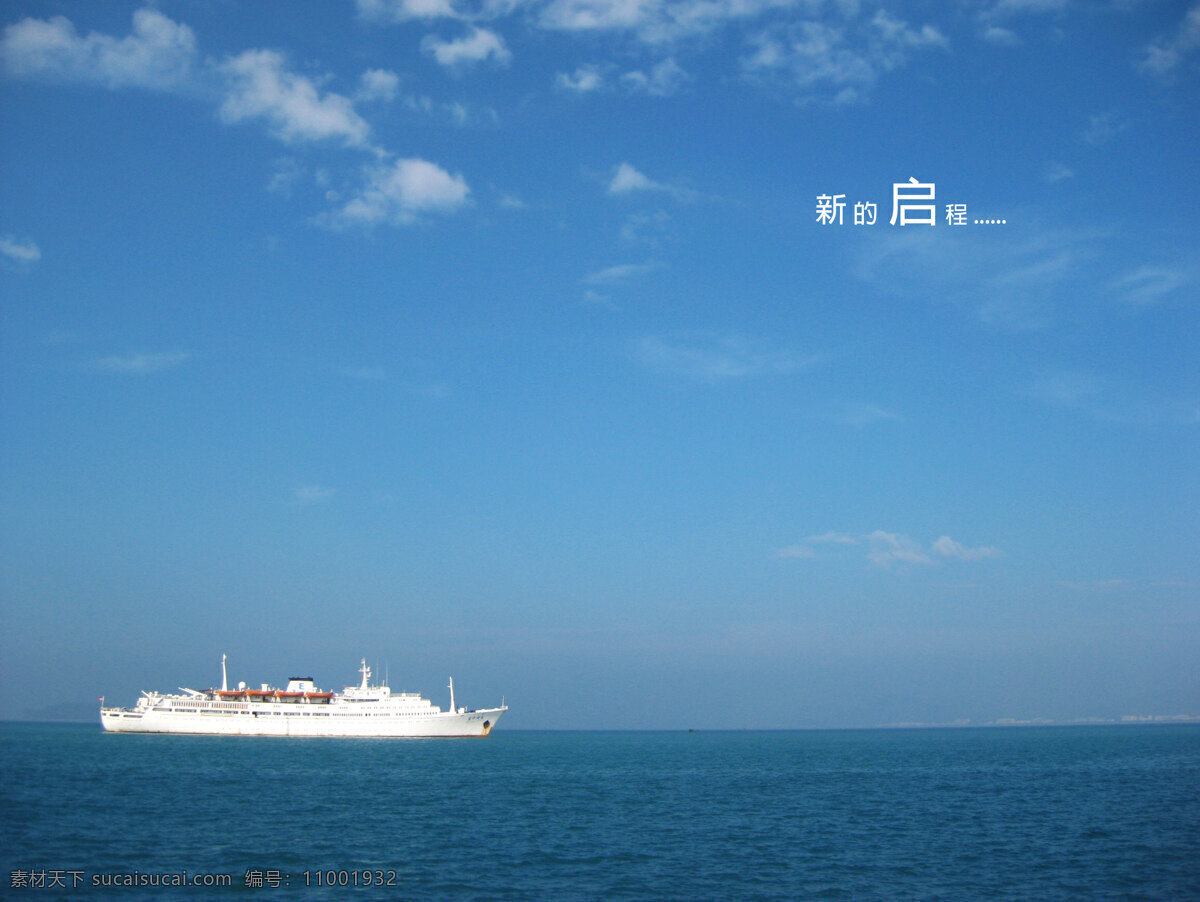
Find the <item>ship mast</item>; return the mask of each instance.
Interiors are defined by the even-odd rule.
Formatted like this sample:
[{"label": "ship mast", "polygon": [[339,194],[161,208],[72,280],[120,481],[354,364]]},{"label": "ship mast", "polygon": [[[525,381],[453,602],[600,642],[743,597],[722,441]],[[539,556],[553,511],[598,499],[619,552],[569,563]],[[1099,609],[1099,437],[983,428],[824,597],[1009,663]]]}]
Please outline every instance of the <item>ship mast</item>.
[{"label": "ship mast", "polygon": [[222,656],[222,692],[228,691],[227,682],[226,660],[226,656],[224,653]]},{"label": "ship mast", "polygon": [[451,713],[456,713],[457,710],[455,705],[454,690],[453,679],[451,676],[449,680],[450,700],[450,709]]},{"label": "ship mast", "polygon": [[361,661],[360,673],[362,674],[362,678],[361,689],[369,689],[368,680],[371,672],[364,657]]}]

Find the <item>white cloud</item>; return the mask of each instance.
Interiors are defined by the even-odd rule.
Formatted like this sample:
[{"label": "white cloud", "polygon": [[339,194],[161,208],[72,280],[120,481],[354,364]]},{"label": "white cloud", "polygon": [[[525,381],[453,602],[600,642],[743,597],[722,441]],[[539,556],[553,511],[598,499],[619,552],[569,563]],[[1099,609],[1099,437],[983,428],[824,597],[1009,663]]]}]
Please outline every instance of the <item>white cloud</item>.
[{"label": "white cloud", "polygon": [[585,291],[581,303],[586,306],[590,306],[603,307],[609,310],[615,311],[619,311],[620,307],[613,302],[609,296],[600,293],[591,289]]},{"label": "white cloud", "polygon": [[620,194],[644,190],[662,190],[664,186],[650,179],[630,164],[622,162],[617,168],[607,190],[611,194]]},{"label": "white cloud", "polygon": [[616,283],[626,281],[631,278],[643,275],[657,268],[658,264],[651,263],[643,264],[619,264],[591,273],[584,277],[582,281],[586,284],[599,285]]},{"label": "white cloud", "polygon": [[975,561],[998,557],[1001,553],[997,548],[990,546],[982,546],[974,548],[966,547],[947,536],[942,536],[932,544],[932,550],[937,554],[943,557],[967,561]]},{"label": "white cloud", "polygon": [[1043,169],[1042,177],[1045,182],[1049,184],[1054,184],[1074,177],[1074,171],[1062,163],[1056,162],[1049,162]]},{"label": "white cloud", "polygon": [[552,0],[543,9],[541,22],[545,27],[570,31],[619,30],[635,29],[644,25],[656,16],[662,4],[659,0]]},{"label": "white cloud", "polygon": [[603,72],[600,67],[590,65],[578,67],[573,74],[560,73],[556,76],[555,83],[556,87],[562,90],[585,93],[601,90],[605,85]]},{"label": "white cloud", "polygon": [[792,375],[812,367],[820,359],[814,356],[800,357],[787,350],[773,348],[761,342],[754,342],[735,336],[719,338],[694,338],[687,343],[668,343],[656,337],[644,337],[637,345],[637,356],[646,367],[675,376],[709,382],[714,382],[734,378]]},{"label": "white cloud", "polygon": [[897,422],[904,419],[900,414],[870,403],[856,403],[844,405],[837,418],[843,424],[859,427],[885,422]]},{"label": "white cloud", "polygon": [[[616,82],[630,94],[644,94],[657,97],[665,97],[676,94],[691,78],[673,57],[669,57],[644,70],[632,70],[620,75]],[[560,73],[555,77],[556,89],[583,94],[604,90],[608,87],[607,77],[613,66],[584,65],[579,67],[572,73]]]},{"label": "white cloud", "polygon": [[1034,382],[1029,393],[1047,405],[1083,416],[1096,422],[1127,426],[1165,426],[1190,427],[1200,424],[1200,401],[1193,398],[1181,400],[1164,396],[1151,389],[1141,389],[1116,380],[1088,373],[1067,371],[1046,376]]},{"label": "white cloud", "polygon": [[41,254],[39,247],[31,241],[27,242],[21,242],[11,235],[2,235],[0,239],[0,254],[18,263],[27,264],[40,260]]},{"label": "white cloud", "polygon": [[294,185],[302,176],[304,172],[298,161],[291,157],[282,157],[275,161],[273,174],[267,185],[267,191],[286,197],[290,197]]},{"label": "white cloud", "polygon": [[918,543],[908,537],[877,530],[865,537],[869,549],[867,557],[872,564],[886,569],[896,563],[925,564],[933,563],[931,559]]},{"label": "white cloud", "polygon": [[848,47],[843,29],[818,22],[803,22],[761,33],[754,41],[755,51],[743,60],[743,68],[750,76],[778,74],[792,81],[805,92],[823,90],[832,94],[835,101],[848,102],[860,99],[862,91],[872,85],[876,78],[875,68],[861,51]]},{"label": "white cloud", "polygon": [[339,140],[347,146],[369,149],[370,126],[354,109],[353,104],[347,97],[331,92],[322,93],[312,79],[287,71],[282,54],[269,50],[250,50],[226,61],[220,67],[228,82],[228,92],[219,110],[222,120],[229,124],[253,118],[266,120],[276,135],[285,142]]},{"label": "white cloud", "polygon": [[363,73],[360,80],[360,86],[355,98],[362,101],[391,101],[397,96],[399,88],[399,77],[392,71],[380,69],[372,69]]},{"label": "white cloud", "polygon": [[191,359],[192,353],[181,351],[172,352],[136,353],[124,356],[111,356],[95,361],[95,369],[102,373],[125,375],[145,375],[177,367]]},{"label": "white cloud", "polygon": [[1180,269],[1158,266],[1143,266],[1116,279],[1112,287],[1122,302],[1138,307],[1149,307],[1157,304],[1191,281],[1188,274]]},{"label": "white cloud", "polygon": [[413,20],[426,20],[440,18],[458,18],[458,14],[448,0],[355,0],[360,15],[366,19],[385,22],[398,23]]},{"label": "white cloud", "polygon": [[809,97],[829,100],[837,104],[860,102],[881,75],[902,66],[914,50],[949,47],[946,38],[934,27],[926,25],[916,29],[881,9],[868,21],[795,21],[763,30],[751,40],[755,51],[742,59],[743,71],[751,79],[771,78],[791,83]]},{"label": "white cloud", "polygon": [[668,236],[671,219],[666,212],[659,210],[654,212],[640,212],[631,214],[622,225],[619,234],[622,241],[628,244],[640,244],[657,245],[663,237]]},{"label": "white cloud", "polygon": [[855,535],[833,532],[811,537],[785,549],[778,556],[799,559],[813,559],[820,556],[814,546],[825,545],[864,549],[866,560],[873,566],[888,570],[894,565],[936,565],[939,559],[975,562],[1002,556],[999,549],[989,546],[969,548],[945,535],[932,542],[928,550],[919,542],[905,535],[877,530],[867,534]]},{"label": "white cloud", "polygon": [[937,29],[927,24],[918,29],[910,28],[906,22],[891,15],[883,9],[879,9],[871,20],[870,25],[878,39],[873,48],[886,68],[891,68],[903,61],[901,54],[902,49],[916,48],[939,47],[944,49],[948,48],[948,41]]},{"label": "white cloud", "polygon": [[985,28],[983,35],[984,40],[990,43],[1001,46],[1018,46],[1021,42],[1020,38],[1010,29],[1003,27],[994,25],[990,25]]},{"label": "white cloud", "polygon": [[[981,228],[942,228],[884,232],[863,236],[857,273],[881,290],[907,297],[932,299],[973,309],[980,321],[990,327],[1011,332],[1026,332],[1046,329],[1061,307],[1077,298],[1078,284],[1086,284],[1103,249],[1103,236],[1095,231],[1082,229],[1045,230],[1011,221],[1009,225],[988,230]],[[881,209],[880,216],[885,222],[889,213]]]},{"label": "white cloud", "polygon": [[633,93],[644,93],[652,96],[665,97],[676,94],[690,78],[673,57],[657,63],[646,73],[639,70],[627,72],[621,76],[621,82],[624,87]]},{"label": "white cloud", "polygon": [[334,225],[373,225],[381,223],[406,224],[413,222],[421,213],[450,213],[466,204],[471,190],[461,175],[452,175],[435,164],[421,159],[401,159],[394,163],[367,167],[364,171],[366,183],[359,193],[348,202],[333,219]]},{"label": "white cloud", "polygon": [[441,117],[445,120],[459,127],[474,126],[496,126],[499,122],[499,116],[493,108],[487,107],[473,109],[462,102],[438,103],[426,95],[407,95],[400,100],[406,108],[417,114]]},{"label": "white cloud", "polygon": [[1139,67],[1144,71],[1160,77],[1170,75],[1189,57],[1200,48],[1200,2],[1188,10],[1177,32],[1172,37],[1164,37],[1146,47]]},{"label": "white cloud", "polygon": [[616,168],[607,188],[608,194],[620,195],[646,191],[664,192],[681,201],[695,200],[696,194],[693,190],[652,180],[629,163],[623,162]]},{"label": "white cloud", "polygon": [[997,0],[991,10],[992,14],[999,15],[1011,15],[1025,13],[1052,13],[1064,11],[1068,4],[1068,0]]},{"label": "white cloud", "polygon": [[506,64],[511,58],[511,54],[506,47],[503,38],[492,31],[476,27],[467,36],[451,41],[444,41],[432,36],[427,37],[422,43],[422,49],[427,53],[432,54],[439,64],[450,67],[479,62],[491,58],[501,64]]},{"label": "white cloud", "polygon": [[1016,46],[1022,43],[1021,37],[1009,26],[1017,19],[1023,24],[1032,16],[1053,16],[1063,13],[1069,5],[1069,0],[985,0],[977,18],[983,29],[982,35],[984,40],[997,45],[1006,46]]},{"label": "white cloud", "polygon": [[553,30],[592,32],[613,31],[631,32],[644,42],[656,44],[707,34],[732,21],[752,19],[772,9],[791,6],[794,0],[551,0],[542,7],[539,23],[542,27]]},{"label": "white cloud", "polygon": [[1089,124],[1083,135],[1084,140],[1089,144],[1095,146],[1103,145],[1129,126],[1116,112],[1106,112],[1089,116]]},{"label": "white cloud", "polygon": [[197,54],[194,34],[188,26],[177,23],[154,9],[140,9],[133,14],[133,33],[123,39],[93,32],[82,38],[69,20],[59,15],[48,20],[27,18],[7,27],[0,42],[0,55],[9,74],[17,77],[105,84],[108,88],[137,87],[160,91],[180,89],[191,81]]}]

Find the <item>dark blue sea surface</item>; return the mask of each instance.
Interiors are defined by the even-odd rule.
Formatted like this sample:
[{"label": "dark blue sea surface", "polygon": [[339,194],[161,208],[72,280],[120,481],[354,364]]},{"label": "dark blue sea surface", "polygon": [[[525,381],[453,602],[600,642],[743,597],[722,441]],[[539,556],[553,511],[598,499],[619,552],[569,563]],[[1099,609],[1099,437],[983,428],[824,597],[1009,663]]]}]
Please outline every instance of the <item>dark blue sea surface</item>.
[{"label": "dark blue sea surface", "polygon": [[[486,740],[375,740],[119,735],[85,725],[4,724],[0,726],[3,898],[67,898],[440,899],[1200,899],[1200,725],[802,732],[496,732]],[[229,874],[228,888],[145,885],[185,873],[188,881]]]}]

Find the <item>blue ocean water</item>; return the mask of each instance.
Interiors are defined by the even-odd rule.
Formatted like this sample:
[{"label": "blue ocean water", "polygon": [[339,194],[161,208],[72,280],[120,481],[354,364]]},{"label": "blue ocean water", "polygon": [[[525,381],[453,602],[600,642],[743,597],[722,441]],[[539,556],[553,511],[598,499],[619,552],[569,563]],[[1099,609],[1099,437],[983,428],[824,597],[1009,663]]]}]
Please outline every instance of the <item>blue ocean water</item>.
[{"label": "blue ocean water", "polygon": [[[452,899],[1200,899],[1200,726],[1160,726],[799,732],[495,732],[487,740],[361,740],[113,735],[89,725],[4,724],[0,726],[3,898]],[[177,880],[184,871],[189,881],[228,874],[229,887],[106,886],[121,881]]]}]

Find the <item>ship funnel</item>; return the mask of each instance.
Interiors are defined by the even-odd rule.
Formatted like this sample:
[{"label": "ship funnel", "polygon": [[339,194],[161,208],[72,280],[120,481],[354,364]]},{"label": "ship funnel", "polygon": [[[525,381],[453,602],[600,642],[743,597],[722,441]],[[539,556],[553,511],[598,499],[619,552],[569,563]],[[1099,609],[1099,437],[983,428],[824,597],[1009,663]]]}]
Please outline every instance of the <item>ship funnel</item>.
[{"label": "ship funnel", "polygon": [[222,654],[222,691],[228,691],[226,664],[226,655]]}]

